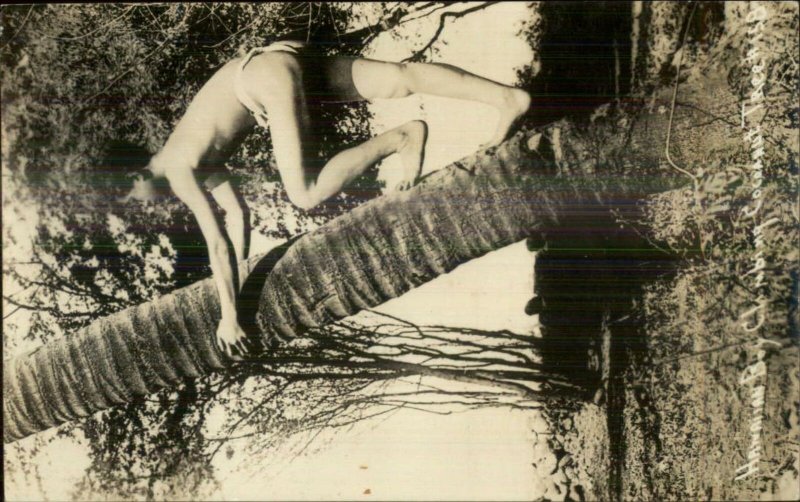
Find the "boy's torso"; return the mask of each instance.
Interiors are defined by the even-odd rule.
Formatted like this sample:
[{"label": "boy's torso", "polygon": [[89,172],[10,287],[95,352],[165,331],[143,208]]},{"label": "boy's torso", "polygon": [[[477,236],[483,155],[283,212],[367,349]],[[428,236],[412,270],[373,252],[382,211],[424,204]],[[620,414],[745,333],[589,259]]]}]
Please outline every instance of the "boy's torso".
[{"label": "boy's torso", "polygon": [[234,79],[240,57],[227,63],[212,76],[194,97],[161,150],[153,160],[163,164],[165,169],[172,169],[189,167],[205,174],[210,174],[224,168],[225,163],[253,128],[255,121],[247,110],[238,100],[234,91]]}]

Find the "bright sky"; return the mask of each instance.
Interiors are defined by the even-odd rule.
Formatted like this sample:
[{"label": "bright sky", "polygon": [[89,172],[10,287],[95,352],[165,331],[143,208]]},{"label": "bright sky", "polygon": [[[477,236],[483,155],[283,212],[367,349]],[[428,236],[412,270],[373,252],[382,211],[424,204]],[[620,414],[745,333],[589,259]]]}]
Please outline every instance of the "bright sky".
[{"label": "bright sky", "polygon": [[[362,423],[348,431],[338,431],[322,439],[320,450],[287,462],[276,458],[268,465],[247,465],[249,473],[240,471],[242,457],[236,454],[231,462],[219,459],[220,498],[231,500],[252,499],[342,499],[355,500],[418,499],[461,500],[484,499],[529,500],[539,496],[533,468],[533,430],[542,431],[544,426],[534,413],[492,408],[444,416],[404,409],[381,421]],[[534,319],[525,315],[523,309],[533,290],[533,255],[520,243],[465,264],[452,272],[382,306],[380,310],[420,324],[437,324],[486,329],[508,329],[522,334],[534,332]],[[527,44],[516,36],[522,21],[529,18],[532,12],[522,1],[497,4],[480,13],[448,24],[435,61],[446,62],[508,85],[514,83],[516,69],[533,59]],[[486,105],[427,96],[384,101],[373,105],[375,133],[420,117],[429,124],[429,140],[424,168],[426,172],[444,166],[475,151],[494,129],[495,112]],[[63,499],[89,462],[81,447],[58,440],[41,454],[44,491],[50,498]],[[374,42],[370,58],[398,61],[410,53],[408,45],[385,35]],[[6,498],[10,500],[41,499],[41,491],[34,486],[21,486],[19,477],[6,478]],[[407,29],[424,35],[436,30],[436,19],[407,25]],[[253,252],[275,244],[253,235]],[[388,158],[381,171],[389,182],[396,165]]]}]

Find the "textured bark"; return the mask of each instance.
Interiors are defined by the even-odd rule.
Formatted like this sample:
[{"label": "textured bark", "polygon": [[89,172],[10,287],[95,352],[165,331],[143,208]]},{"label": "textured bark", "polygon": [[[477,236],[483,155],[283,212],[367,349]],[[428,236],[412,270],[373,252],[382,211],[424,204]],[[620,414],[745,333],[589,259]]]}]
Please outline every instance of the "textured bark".
[{"label": "textured bark", "polygon": [[[644,175],[641,166],[662,165],[668,114],[659,112],[659,105],[668,105],[669,89],[661,99],[644,106],[632,105],[632,112],[603,118],[582,127],[562,121],[539,131],[522,131],[497,149],[473,155],[433,175],[412,190],[378,198],[342,216],[297,241],[266,278],[258,305],[257,322],[265,341],[298,337],[306,327],[318,326],[380,304],[488,252],[533,235],[546,242],[546,235],[557,233],[563,220],[585,225],[590,234],[593,222],[612,208],[631,220],[638,219],[647,195],[676,187],[675,177]],[[231,365],[212,344],[220,309],[212,280],[208,279],[145,304],[97,321],[85,329],[4,363],[4,442],[8,442],[159,390]],[[736,99],[727,93],[722,77],[682,87],[671,140],[672,157],[676,162],[703,159],[709,135],[735,137],[728,120],[709,120],[707,112],[694,109],[691,104],[714,102],[736,118]]]},{"label": "textured bark", "polygon": [[[531,235],[546,243],[548,235],[563,233],[566,220],[573,233],[580,228],[582,241],[591,241],[597,233],[606,232],[610,208],[617,219],[640,222],[648,196],[689,182],[667,166],[665,154],[671,90],[667,89],[647,104],[631,104],[631,112],[581,125],[560,121],[539,131],[521,132],[494,151],[478,153],[434,174],[409,191],[381,197],[342,216],[292,246],[267,279],[260,300],[257,322],[265,338],[292,339],[306,327],[319,326],[392,299],[470,260]],[[679,165],[703,165],[709,158],[708,144],[717,146],[717,154],[740,147],[736,101],[720,74],[681,85],[680,102],[671,125],[670,158]],[[645,226],[631,226],[617,234],[631,241],[642,241]],[[678,199],[686,195],[676,190],[671,197]],[[652,166],[664,166],[656,176]]]}]

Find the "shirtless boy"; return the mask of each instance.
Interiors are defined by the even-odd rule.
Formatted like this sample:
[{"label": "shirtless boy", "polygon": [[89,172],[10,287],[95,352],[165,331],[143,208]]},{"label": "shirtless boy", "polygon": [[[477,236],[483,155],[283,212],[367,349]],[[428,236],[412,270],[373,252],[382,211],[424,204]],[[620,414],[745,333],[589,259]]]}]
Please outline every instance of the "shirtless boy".
[{"label": "shirtless boy", "polygon": [[[220,179],[224,163],[256,125],[269,128],[279,173],[291,203],[305,209],[312,208],[336,194],[377,161],[395,153],[401,156],[403,173],[397,189],[406,189],[414,184],[420,172],[428,128],[423,121],[412,121],[376,136],[359,145],[335,154],[320,170],[311,169],[308,150],[311,144],[310,115],[318,101],[346,101],[403,98],[415,92],[482,102],[493,106],[500,112],[496,130],[486,147],[498,144],[506,138],[513,124],[530,106],[530,97],[526,92],[497,83],[445,64],[383,62],[369,59],[315,54],[312,48],[300,42],[286,41],[255,49],[221,67],[199,91],[161,150],[153,156],[125,199],[149,200],[155,196],[153,178],[166,178],[172,191],[193,211],[208,247],[209,259],[221,305],[221,319],[216,334],[218,347],[232,358],[247,353],[246,336],[237,320],[237,295],[240,285],[236,264],[247,258],[245,210],[231,182]],[[226,229],[219,224],[203,186],[211,190],[211,194],[226,214]],[[235,253],[230,253],[227,236]]]}]

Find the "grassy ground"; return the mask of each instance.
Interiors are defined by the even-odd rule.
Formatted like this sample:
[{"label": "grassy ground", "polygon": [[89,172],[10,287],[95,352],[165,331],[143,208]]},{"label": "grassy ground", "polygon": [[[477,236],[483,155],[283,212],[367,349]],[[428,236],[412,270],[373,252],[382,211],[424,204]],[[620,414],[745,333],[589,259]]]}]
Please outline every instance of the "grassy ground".
[{"label": "grassy ground", "polygon": [[[727,121],[735,126],[724,138],[697,137],[695,152],[681,152],[694,161],[682,163],[696,178],[683,200],[653,204],[649,224],[660,246],[676,259],[659,278],[642,275],[639,288],[615,289],[615,278],[631,279],[631,271],[615,270],[611,260],[601,268],[606,277],[587,274],[592,267],[563,259],[551,284],[537,275],[539,294],[561,297],[555,313],[540,319],[558,339],[552,362],[567,354],[574,368],[589,366],[602,338],[612,340],[602,364],[606,374],[579,372],[581,380],[602,390],[593,398],[567,408],[553,402],[547,414],[552,434],[547,440],[556,462],[545,460],[556,483],[543,494],[546,500],[800,500],[800,405],[798,289],[800,282],[797,196],[798,190],[798,122],[797,3],[771,3],[765,26],[747,21],[748,4],[726,7],[724,29],[705,42],[686,46],[683,72],[690,80],[716,64],[722,70],[723,94],[709,98],[705,87],[679,97],[677,112],[691,100],[714,121]],[[744,58],[758,29],[769,39],[760,54],[767,81],[764,100],[766,111],[756,122],[748,117],[745,126],[759,125],[764,136],[763,183],[756,186],[755,142],[744,139],[738,123],[740,104],[750,100],[757,69]],[[741,327],[741,315],[763,298],[764,325],[751,333]],[[746,463],[751,449],[759,471],[737,480],[738,469]],[[763,282],[758,284],[752,271],[757,250],[765,264]],[[764,203],[754,219],[741,216],[756,198]],[[759,239],[753,231],[757,224],[775,220]],[[584,364],[577,361],[575,352],[591,353]],[[674,73],[667,73],[661,87],[673,82]],[[772,341],[757,345],[759,335]],[[573,291],[567,284],[574,275]]]},{"label": "grassy ground", "polygon": [[[634,354],[624,374],[625,394],[623,413],[625,450],[622,489],[623,498],[630,500],[790,500],[800,498],[800,466],[798,440],[800,433],[797,411],[800,404],[800,379],[797,366],[800,350],[787,339],[781,340],[782,348],[772,344],[764,345],[765,374],[751,382],[739,383],[746,368],[757,361],[758,350],[747,340],[738,343],[722,344],[721,348],[695,348],[687,353],[681,342],[686,336],[700,341],[714,337],[715,331],[685,327],[683,333],[665,329],[648,334],[646,352]],[[761,445],[757,472],[737,480],[738,468],[748,462],[747,453],[751,446],[754,417],[763,417],[760,431],[754,428]],[[757,401],[754,409],[752,391],[762,385],[765,391],[763,410]]]},{"label": "grassy ground", "polygon": [[[617,376],[619,399],[602,396],[600,404],[584,403],[572,409],[561,409],[548,413],[551,433],[548,442],[552,457],[541,456],[551,473],[551,482],[543,497],[548,500],[797,500],[800,496],[799,426],[800,386],[797,365],[800,350],[794,345],[769,352],[766,358],[765,394],[761,438],[762,448],[758,472],[741,480],[735,480],[737,468],[744,464],[751,440],[750,426],[753,415],[751,385],[738,383],[752,347],[735,346],[703,354],[662,356],[670,350],[684,350],[673,342],[681,337],[668,332],[651,333],[645,341],[647,345],[629,344],[623,348],[628,359]],[[652,358],[654,351],[663,355],[658,359]],[[612,424],[621,418],[618,430]]]}]

